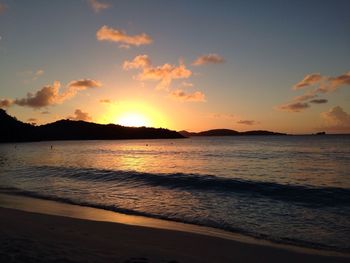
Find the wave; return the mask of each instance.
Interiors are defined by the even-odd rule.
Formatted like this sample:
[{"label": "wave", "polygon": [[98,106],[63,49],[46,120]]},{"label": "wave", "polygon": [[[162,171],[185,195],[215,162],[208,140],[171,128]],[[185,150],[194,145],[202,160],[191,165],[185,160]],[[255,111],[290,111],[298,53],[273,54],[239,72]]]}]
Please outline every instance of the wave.
[{"label": "wave", "polygon": [[[208,191],[230,195],[238,194],[256,198],[268,198],[285,202],[291,202],[306,206],[317,207],[350,206],[350,189],[335,187],[320,187],[301,185],[281,184],[273,182],[256,181],[252,181],[233,178],[219,177],[213,175],[191,174],[178,173],[168,174],[145,173],[133,171],[126,171],[84,168],[41,166],[30,167],[32,176],[39,177],[55,177],[68,178],[72,180],[78,180],[94,182],[102,182],[110,184],[122,185],[131,187],[148,186],[162,187],[170,189],[176,189],[188,191]],[[28,174],[28,168],[23,171]]]},{"label": "wave", "polygon": [[29,197],[75,205],[90,207],[124,214],[137,216],[141,216],[164,220],[207,227],[210,227],[244,235],[259,239],[268,240],[276,243],[287,244],[296,246],[327,250],[332,251],[336,251],[349,253],[349,246],[340,247],[338,246],[329,245],[291,238],[285,237],[279,237],[253,232],[237,227],[212,221],[201,220],[200,218],[194,219],[187,219],[175,217],[171,217],[163,215],[155,214],[134,210],[122,208],[114,205],[108,205],[98,204],[80,200],[76,200],[52,195],[43,194],[32,191],[23,190],[15,187],[0,186],[0,193],[16,195]]}]

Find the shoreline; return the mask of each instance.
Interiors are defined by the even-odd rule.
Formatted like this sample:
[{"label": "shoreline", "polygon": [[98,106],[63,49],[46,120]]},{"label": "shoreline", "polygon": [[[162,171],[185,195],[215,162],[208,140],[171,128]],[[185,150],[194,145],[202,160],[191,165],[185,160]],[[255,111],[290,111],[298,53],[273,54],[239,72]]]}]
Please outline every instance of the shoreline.
[{"label": "shoreline", "polygon": [[[76,221],[92,224],[97,228],[104,226],[108,223],[108,228],[113,229],[118,232],[121,229],[128,228],[126,236],[133,236],[133,234],[141,230],[147,232],[147,236],[152,237],[154,233],[160,233],[161,237],[153,242],[161,241],[158,245],[162,247],[164,242],[169,242],[173,237],[186,236],[185,240],[181,237],[181,242],[175,246],[178,246],[184,242],[196,246],[200,243],[205,243],[208,248],[215,247],[217,243],[225,243],[226,250],[222,252],[227,260],[234,260],[230,252],[233,248],[237,249],[236,253],[245,258],[244,262],[261,262],[259,253],[263,254],[268,253],[268,262],[277,262],[281,260],[285,261],[289,258],[294,258],[292,262],[297,260],[303,262],[346,262],[350,262],[350,255],[341,252],[325,251],[275,243],[225,231],[181,223],[149,218],[140,216],[131,216],[100,209],[61,203],[56,201],[51,201],[28,197],[4,194],[0,194],[0,208],[2,214],[11,213],[7,211],[14,211],[22,217],[28,217],[32,223],[28,228],[39,227],[30,219],[36,217],[48,224],[61,219],[69,223],[66,228],[70,228],[70,224]],[[203,253],[210,253],[201,249],[193,255],[190,253],[184,258],[182,258],[182,252],[183,248],[176,248],[177,253],[172,256],[178,255],[178,262],[204,262],[203,259],[197,258],[197,261],[193,259],[189,260],[186,257],[199,257]],[[138,250],[141,244],[127,248],[130,250]],[[208,255],[208,262],[226,262],[224,261],[216,261]],[[63,242],[75,237],[68,236],[59,241]],[[89,229],[81,228],[78,233],[91,230]],[[145,243],[144,237],[137,242]],[[250,253],[244,253],[240,252],[242,249]],[[15,236],[22,233],[15,233],[11,233]],[[136,253],[130,253],[130,258]],[[214,249],[222,250],[222,248],[218,247]],[[16,218],[11,219],[16,223]],[[2,221],[0,228],[4,225]],[[96,234],[101,234],[98,230]],[[261,252],[256,254],[256,250]],[[270,260],[275,258],[276,261]],[[155,251],[155,255],[159,252]]]}]

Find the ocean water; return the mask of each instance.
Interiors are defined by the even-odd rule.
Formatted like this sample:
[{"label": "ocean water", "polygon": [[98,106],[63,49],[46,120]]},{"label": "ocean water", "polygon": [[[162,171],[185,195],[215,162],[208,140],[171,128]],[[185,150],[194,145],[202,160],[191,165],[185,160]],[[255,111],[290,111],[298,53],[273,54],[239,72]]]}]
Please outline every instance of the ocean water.
[{"label": "ocean water", "polygon": [[11,144],[0,144],[0,193],[23,195],[100,208],[128,214],[139,215],[212,227],[277,242],[317,248],[350,252],[350,136],[328,135],[326,136],[264,136],[204,137],[185,139],[160,140],[82,141],[42,142]]}]

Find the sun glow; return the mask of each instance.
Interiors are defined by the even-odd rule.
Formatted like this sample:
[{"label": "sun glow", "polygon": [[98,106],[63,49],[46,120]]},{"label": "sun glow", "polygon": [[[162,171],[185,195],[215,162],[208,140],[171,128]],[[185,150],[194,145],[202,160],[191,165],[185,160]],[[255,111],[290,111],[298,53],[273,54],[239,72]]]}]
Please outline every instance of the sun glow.
[{"label": "sun glow", "polygon": [[103,110],[103,113],[100,117],[100,123],[104,123],[108,124],[110,123],[122,125],[122,126],[139,127],[146,126],[144,127],[166,128],[170,127],[167,119],[160,110],[149,104],[142,101],[119,101],[118,103],[112,104],[107,104],[103,106],[107,107]]},{"label": "sun glow", "polygon": [[126,113],[122,115],[117,119],[116,123],[123,126],[136,127],[146,126],[150,126],[150,123],[148,119],[144,116],[140,114],[136,113]]}]

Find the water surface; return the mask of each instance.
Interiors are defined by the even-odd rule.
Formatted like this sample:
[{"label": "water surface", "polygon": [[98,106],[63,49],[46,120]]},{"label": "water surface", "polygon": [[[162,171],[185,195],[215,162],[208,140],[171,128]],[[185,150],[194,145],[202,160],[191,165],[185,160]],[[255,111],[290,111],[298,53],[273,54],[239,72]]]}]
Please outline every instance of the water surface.
[{"label": "water surface", "polygon": [[44,142],[13,144],[0,144],[0,192],[31,196],[132,214],[209,226],[278,242],[335,250],[350,251],[350,136],[238,136],[236,137],[205,137],[186,139],[164,140],[85,141]]}]

